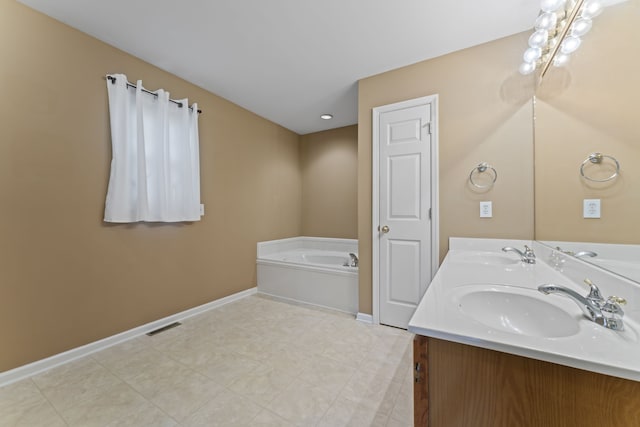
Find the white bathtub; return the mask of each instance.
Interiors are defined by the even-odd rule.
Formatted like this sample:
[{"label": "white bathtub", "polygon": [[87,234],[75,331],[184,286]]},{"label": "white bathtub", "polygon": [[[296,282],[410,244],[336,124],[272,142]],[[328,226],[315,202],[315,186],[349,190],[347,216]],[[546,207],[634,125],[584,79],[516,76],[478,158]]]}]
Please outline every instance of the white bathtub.
[{"label": "white bathtub", "polygon": [[349,266],[350,262],[349,253],[357,254],[357,240],[307,237],[296,237],[287,239],[259,242],[257,246],[257,291],[265,294],[333,309],[353,314],[358,312],[358,268]]}]

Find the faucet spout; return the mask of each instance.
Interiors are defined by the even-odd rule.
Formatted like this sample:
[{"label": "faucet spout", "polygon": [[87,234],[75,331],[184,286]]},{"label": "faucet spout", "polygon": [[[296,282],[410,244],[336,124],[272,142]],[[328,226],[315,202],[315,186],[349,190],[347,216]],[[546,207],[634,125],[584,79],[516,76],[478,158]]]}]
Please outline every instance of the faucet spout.
[{"label": "faucet spout", "polygon": [[516,248],[507,246],[502,248],[502,251],[506,253],[507,252],[514,252],[518,254],[521,258],[524,258],[524,253],[518,249]]},{"label": "faucet spout", "polygon": [[520,257],[522,262],[529,264],[536,264],[536,257],[534,252],[529,246],[525,245],[525,251],[523,252],[516,248],[507,246],[502,248],[502,252],[513,252],[517,253]]},{"label": "faucet spout", "polygon": [[539,291],[546,295],[551,294],[557,294],[565,296],[574,301],[580,308],[585,316],[596,323],[604,326],[605,320],[600,309],[592,299],[584,297],[569,288],[552,284],[545,284],[538,287]]}]

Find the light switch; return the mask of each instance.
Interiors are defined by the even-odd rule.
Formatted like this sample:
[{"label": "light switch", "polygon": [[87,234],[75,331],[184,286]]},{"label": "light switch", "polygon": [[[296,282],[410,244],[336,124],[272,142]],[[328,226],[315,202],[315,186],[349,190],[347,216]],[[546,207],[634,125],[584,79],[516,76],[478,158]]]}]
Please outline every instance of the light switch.
[{"label": "light switch", "polygon": [[204,204],[200,204],[200,216],[204,216],[205,212],[205,206]]},{"label": "light switch", "polygon": [[483,218],[491,218],[492,216],[492,202],[490,201],[481,201],[480,204],[480,217]]},{"label": "light switch", "polygon": [[601,218],[601,203],[600,199],[584,199],[583,204],[583,218]]}]

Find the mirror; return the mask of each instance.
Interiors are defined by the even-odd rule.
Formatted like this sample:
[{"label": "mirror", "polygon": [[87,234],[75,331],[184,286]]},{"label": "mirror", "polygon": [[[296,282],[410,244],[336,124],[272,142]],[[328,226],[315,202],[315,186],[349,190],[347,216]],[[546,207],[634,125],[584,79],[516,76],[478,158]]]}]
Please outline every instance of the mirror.
[{"label": "mirror", "polygon": [[[581,259],[640,282],[640,151],[640,60],[637,43],[640,38],[640,0],[627,0],[605,8],[600,16],[594,18],[592,28],[565,68],[551,68],[536,92],[535,107],[535,239],[568,252],[592,251],[596,256],[582,255]],[[588,157],[594,153],[602,153],[601,162],[594,162]],[[615,159],[619,162],[621,173],[609,180],[603,181],[615,174]],[[599,200],[600,218],[584,218],[597,215],[598,202],[585,202],[585,200]],[[618,244],[614,251],[603,243]]]}]

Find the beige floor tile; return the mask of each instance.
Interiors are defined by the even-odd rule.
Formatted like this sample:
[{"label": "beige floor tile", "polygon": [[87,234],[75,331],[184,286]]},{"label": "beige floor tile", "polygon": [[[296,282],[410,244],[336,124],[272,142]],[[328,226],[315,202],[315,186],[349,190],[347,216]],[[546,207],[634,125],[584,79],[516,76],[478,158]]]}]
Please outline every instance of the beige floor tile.
[{"label": "beige floor tile", "polygon": [[30,427],[49,426],[66,426],[66,424],[53,407],[40,392],[36,385],[30,380],[23,380],[0,389],[0,426]]},{"label": "beige floor tile", "polygon": [[238,395],[230,391],[226,391],[219,394],[217,398],[210,401],[202,407],[185,421],[183,425],[187,427],[240,426],[247,426],[251,425],[251,421],[262,411],[261,407],[251,402],[246,398]]},{"label": "beige floor tile", "polygon": [[0,389],[0,425],[35,426],[104,426],[169,427],[178,425],[321,426],[409,426],[412,418],[412,334],[397,329],[356,322],[352,316],[302,304],[293,304],[261,296],[251,296],[185,320],[182,325],[153,337],[141,336],[21,382]]},{"label": "beige floor tile", "polygon": [[414,426],[413,422],[401,421],[393,418],[389,418],[386,425],[388,427],[414,427]]},{"label": "beige floor tile", "polygon": [[141,395],[137,393],[126,384],[121,383],[95,396],[90,400],[86,400],[61,412],[61,414],[70,427],[83,427],[104,426],[108,424],[131,416],[141,411],[148,403]]},{"label": "beige floor tile", "polygon": [[286,371],[280,371],[272,368],[266,365],[261,365],[250,372],[239,377],[230,384],[228,388],[237,393],[250,399],[251,401],[260,405],[265,405],[272,401],[276,395],[283,391],[295,378],[286,373]]},{"label": "beige floor tile", "polygon": [[328,410],[317,425],[319,427],[370,427],[373,421],[376,416],[376,412],[371,410],[371,408],[360,403],[354,402],[347,399],[337,399],[333,405]]},{"label": "beige floor tile", "polygon": [[390,415],[400,388],[399,383],[393,383],[390,376],[386,375],[382,376],[359,370],[350,379],[342,390],[339,397],[369,406],[375,412]]},{"label": "beige floor tile", "polygon": [[205,377],[196,373],[189,373],[171,384],[167,384],[165,388],[159,388],[150,400],[159,408],[164,412],[179,422],[182,422],[208,402],[215,399],[217,396],[226,392],[224,388]]},{"label": "beige floor tile", "polygon": [[60,413],[85,401],[90,401],[105,391],[121,383],[121,380],[91,358],[85,358],[36,376],[33,379],[48,400]]},{"label": "beige floor tile", "polygon": [[150,403],[147,403],[142,405],[136,412],[121,419],[109,423],[105,427],[173,427],[178,426],[178,423],[173,419],[158,409],[157,407]]},{"label": "beige floor tile", "polygon": [[311,359],[311,362],[303,372],[298,377],[308,383],[321,387],[334,394],[338,394],[344,387],[357,370],[353,366],[322,356],[318,356]]},{"label": "beige floor tile", "polygon": [[194,367],[194,370],[209,378],[215,383],[222,386],[226,386],[245,374],[260,366],[260,363],[247,357],[231,353],[227,354],[219,355],[211,359],[201,366]]},{"label": "beige floor tile", "polygon": [[296,425],[305,426],[312,426],[317,424],[324,415],[334,401],[334,394],[316,385],[312,385],[298,379],[296,379],[280,394],[270,403],[266,405],[269,410],[288,421]]},{"label": "beige floor tile", "polygon": [[4,415],[13,410],[22,410],[23,407],[29,407],[47,401],[39,389],[31,379],[26,379],[0,388],[0,414]]},{"label": "beige floor tile", "polygon": [[40,389],[43,390],[54,388],[66,383],[80,381],[97,371],[104,371],[104,367],[99,364],[92,357],[85,357],[54,368],[42,373],[35,375],[31,378]]},{"label": "beige floor tile", "polygon": [[268,356],[263,362],[263,364],[280,371],[285,371],[292,376],[297,376],[305,370],[312,362],[312,360],[317,353],[313,351],[288,344],[279,343],[267,350]]},{"label": "beige floor tile", "polygon": [[398,395],[395,401],[394,407],[391,413],[391,418],[398,421],[409,424],[413,424],[413,395],[412,390],[402,390]]},{"label": "beige floor tile", "polygon": [[101,365],[110,370],[113,374],[126,381],[136,377],[146,371],[151,370],[156,366],[164,367],[166,365],[178,363],[152,347],[144,347],[132,352],[124,357],[122,354],[116,354],[109,357],[105,357],[94,355],[94,359],[99,360]]},{"label": "beige floor tile", "polygon": [[129,358],[134,354],[149,347],[148,337],[144,334],[143,336],[139,336],[92,354],[91,357],[99,363],[104,364],[103,362],[115,361]]},{"label": "beige floor tile", "polygon": [[152,357],[145,366],[141,361],[136,361],[135,365],[138,366],[138,375],[132,376],[133,372],[128,372],[125,378],[127,383],[138,392],[148,399],[152,399],[159,394],[164,392],[180,382],[186,377],[194,373],[194,371],[175,361],[165,356],[161,358]]},{"label": "beige floor tile", "polygon": [[255,427],[294,427],[294,424],[287,421],[270,411],[265,409],[256,416],[249,424],[250,426]]}]

